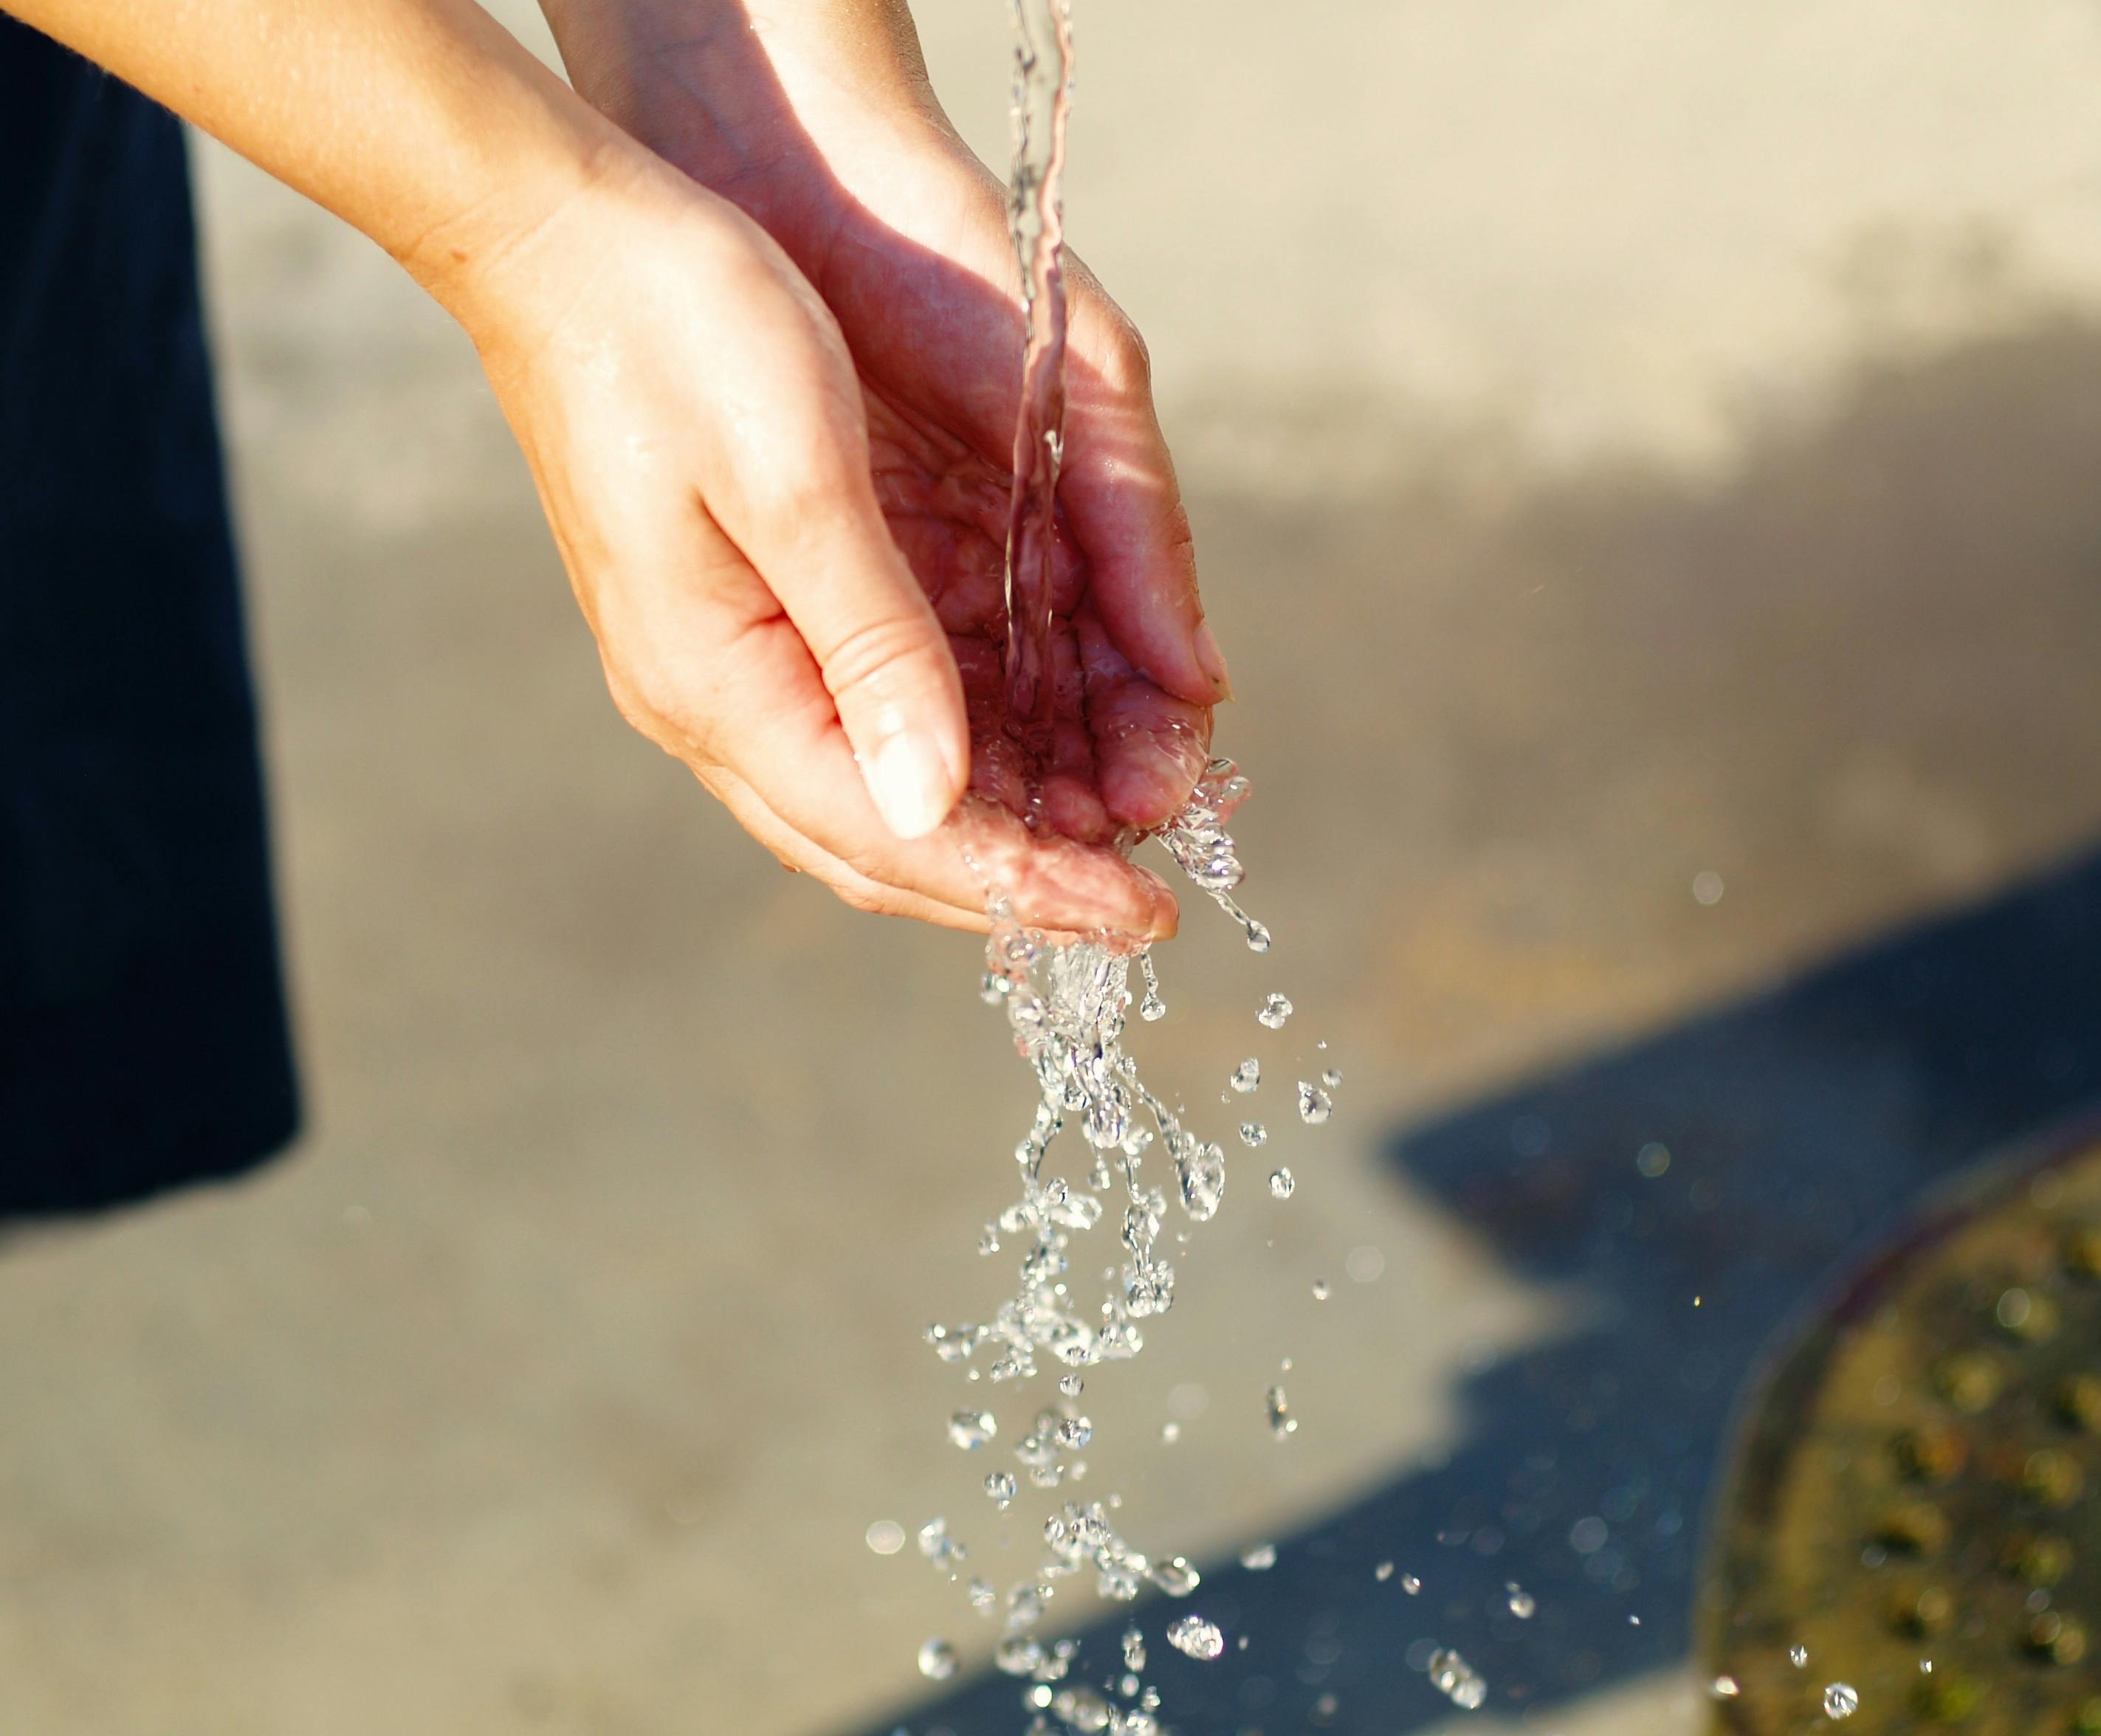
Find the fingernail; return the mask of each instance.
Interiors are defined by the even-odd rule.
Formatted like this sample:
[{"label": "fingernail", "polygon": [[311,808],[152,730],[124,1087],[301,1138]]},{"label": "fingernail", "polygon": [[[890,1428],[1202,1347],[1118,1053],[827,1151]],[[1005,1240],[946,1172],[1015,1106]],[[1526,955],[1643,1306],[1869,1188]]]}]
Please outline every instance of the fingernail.
[{"label": "fingernail", "polygon": [[1200,621],[1193,638],[1193,648],[1200,667],[1223,698],[1232,700],[1233,693],[1226,660],[1208,622]]},{"label": "fingernail", "polygon": [[1167,882],[1160,876],[1141,866],[1135,870],[1148,885],[1153,899],[1151,927],[1152,938],[1157,939],[1172,939],[1179,930],[1179,903]]},{"label": "fingernail", "polygon": [[865,775],[869,792],[887,826],[899,839],[911,840],[927,835],[941,824],[953,805],[953,783],[940,745],[928,735],[907,731],[888,737],[877,751]]}]

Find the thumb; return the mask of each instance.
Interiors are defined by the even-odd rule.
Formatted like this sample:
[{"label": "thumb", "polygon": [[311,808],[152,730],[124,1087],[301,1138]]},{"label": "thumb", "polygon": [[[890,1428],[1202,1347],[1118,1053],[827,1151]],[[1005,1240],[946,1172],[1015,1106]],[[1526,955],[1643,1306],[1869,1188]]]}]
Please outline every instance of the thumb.
[{"label": "thumb", "polygon": [[970,772],[970,742],[962,687],[953,653],[930,603],[892,538],[876,501],[865,462],[842,452],[775,496],[728,529],[781,606],[816,660],[874,804],[890,831],[900,840],[922,837],[940,825],[965,789]]}]

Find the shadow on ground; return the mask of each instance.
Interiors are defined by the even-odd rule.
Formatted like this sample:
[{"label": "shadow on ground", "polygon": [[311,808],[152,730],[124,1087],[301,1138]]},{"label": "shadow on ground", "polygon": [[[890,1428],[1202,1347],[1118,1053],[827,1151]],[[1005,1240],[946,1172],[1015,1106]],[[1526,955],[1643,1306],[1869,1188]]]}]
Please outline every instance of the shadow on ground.
[{"label": "shadow on ground", "polygon": [[[1943,1177],[2065,1114],[2101,1091],[2101,855],[2093,856],[1960,914],[1920,926],[1778,988],[1392,1139],[1389,1160],[1527,1274],[1578,1297],[1571,1332],[1469,1375],[1460,1442],[1447,1464],[1413,1468],[1385,1490],[1281,1544],[1275,1569],[1207,1575],[1201,1607],[1250,1646],[1208,1668],[1168,1654],[1151,1671],[1184,1730],[1389,1732],[1420,1728],[1451,1711],[1422,1673],[1431,1641],[1456,1647],[1493,1684],[1492,1705],[1553,1704],[1685,1657],[1702,1525],[1734,1404],[1774,1331],[1814,1300],[1834,1273]],[[995,1679],[918,1716],[913,1729],[1012,1736],[1018,1685]],[[1509,1612],[1510,1581],[1537,1600],[1529,1621]],[[1114,1656],[1111,1630],[1087,1636],[1090,1658]]]},{"label": "shadow on ground", "polygon": [[[1274,1570],[1209,1571],[1197,1604],[1248,1648],[1200,1667],[1154,1645],[1149,1671],[1186,1733],[1412,1730],[1453,1712],[1423,1674],[1431,1642],[1458,1648],[1491,1681],[1490,1708],[1553,1707],[1687,1658],[1701,1535],[1735,1406],[1774,1334],[1942,1178],[2101,1095],[2101,855],[2063,853],[2092,823],[2061,834],[2058,868],[1976,896],[1764,991],[1390,1138],[1393,1168],[1526,1278],[1568,1297],[1567,1331],[1465,1375],[1457,1442],[1447,1463],[1408,1466],[1378,1494],[1279,1544]],[[1995,838],[2082,783],[2096,710],[2090,694],[2101,520],[2090,479],[2101,471],[2101,334],[2055,323],[1924,364],[1871,371],[1825,427],[1754,457],[1736,487],[1707,498],[1608,481],[1588,499],[1545,501],[1503,534],[1512,548],[1558,544],[1569,587],[1654,650],[1653,669],[1714,698],[1640,721],[1640,666],[1616,685],[1609,646],[1572,678],[1595,682],[1597,712],[1626,711],[1634,743],[1692,718],[1726,807],[1747,819],[1768,881],[1836,924],[1874,903],[1864,857],[1820,881],[1809,789],[1821,764],[1886,729],[1975,797],[1982,836]],[[870,1731],[1014,1736],[1020,1684],[993,1676]],[[1493,787],[1542,785],[1533,820],[1550,829],[1590,778],[1550,763]],[[1514,655],[1554,669],[1551,623],[1515,629]],[[1118,1621],[1086,1634],[1086,1681],[1108,1672]],[[1695,605],[1643,572],[1698,575],[1722,596]],[[1529,1621],[1509,1610],[1511,1581],[1537,1600]],[[1350,657],[1379,633],[1375,603]]]}]

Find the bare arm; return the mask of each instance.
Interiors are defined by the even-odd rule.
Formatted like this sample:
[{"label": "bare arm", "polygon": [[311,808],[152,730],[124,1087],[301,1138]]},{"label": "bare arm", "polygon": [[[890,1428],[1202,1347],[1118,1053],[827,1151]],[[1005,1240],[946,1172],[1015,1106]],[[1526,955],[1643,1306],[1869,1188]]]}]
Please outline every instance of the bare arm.
[{"label": "bare arm", "polygon": [[[860,380],[835,321],[789,255],[733,204],[675,171],[549,73],[471,0],[0,0],[0,6],[98,61],[355,225],[396,257],[467,329],[524,453],[621,713],[687,765],[767,846],[861,908],[981,928],[984,884],[943,821],[967,782],[971,757],[962,683],[947,636],[883,516]],[[1104,853],[1020,830],[975,841],[1030,919],[1057,926],[1163,931],[1174,919],[1162,889]]]},{"label": "bare arm", "polygon": [[471,0],[177,0],[161,5],[92,0],[4,0],[5,8],[130,82],[359,228],[393,255],[449,307],[469,294],[477,264],[582,190],[599,164],[628,145]]}]

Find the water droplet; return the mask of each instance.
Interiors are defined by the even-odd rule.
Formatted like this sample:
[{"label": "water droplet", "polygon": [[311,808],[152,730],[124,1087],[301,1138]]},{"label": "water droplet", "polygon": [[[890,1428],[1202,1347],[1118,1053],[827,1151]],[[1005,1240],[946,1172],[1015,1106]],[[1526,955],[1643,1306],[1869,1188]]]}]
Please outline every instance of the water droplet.
[{"label": "water droplet", "polygon": [[1294,1010],[1292,1001],[1281,993],[1272,992],[1266,998],[1256,1016],[1259,1023],[1272,1031],[1281,1030]]},{"label": "water droplet", "polygon": [[1139,964],[1144,987],[1144,994],[1139,1008],[1140,1018],[1148,1023],[1158,1021],[1166,1015],[1167,1009],[1159,993],[1159,983],[1155,967],[1148,948],[1139,954]]},{"label": "water droplet", "polygon": [[1002,1511],[1012,1501],[1017,1491],[1016,1480],[1010,1473],[993,1472],[986,1477],[984,1482],[984,1490]]},{"label": "water droplet", "polygon": [[995,1651],[994,1660],[997,1668],[1002,1672],[1015,1676],[1031,1676],[1044,1665],[1046,1654],[1041,1642],[1022,1635],[1011,1635],[1002,1640]]},{"label": "water droplet", "polygon": [[1241,1124],[1239,1133],[1243,1142],[1251,1148],[1258,1147],[1265,1142],[1267,1136],[1265,1128],[1259,1123],[1250,1121]]},{"label": "water droplet", "polygon": [[1283,1438],[1295,1432],[1298,1425],[1296,1419],[1290,1415],[1285,1394],[1281,1386],[1272,1385],[1266,1391],[1266,1411],[1270,1428],[1274,1436]]},{"label": "water droplet", "polygon": [[882,1556],[894,1555],[902,1548],[905,1535],[901,1526],[890,1520],[878,1520],[868,1526],[864,1539],[870,1551]]},{"label": "water droplet", "polygon": [[1251,1571],[1264,1571],[1274,1566],[1277,1557],[1276,1549],[1272,1543],[1259,1543],[1248,1547],[1241,1552],[1240,1559],[1242,1567]]},{"label": "water droplet", "polygon": [[1327,1279],[1322,1279],[1315,1280],[1311,1287],[1311,1293],[1316,1301],[1325,1301],[1332,1293]]},{"label": "water droplet", "polygon": [[1196,1569],[1183,1557],[1176,1556],[1149,1569],[1149,1578],[1170,1596],[1179,1598],[1191,1594],[1201,1583],[1201,1576]]},{"label": "water droplet", "polygon": [[1849,1718],[1857,1712],[1860,1703],[1860,1694],[1852,1685],[1844,1682],[1833,1682],[1825,1687],[1823,1696],[1823,1706],[1826,1715],[1835,1721]]},{"label": "water droplet", "polygon": [[1380,1562],[1374,1568],[1374,1579],[1382,1583],[1391,1578],[1396,1565],[1391,1561]]},{"label": "water droplet", "polygon": [[1214,1144],[1196,1145],[1193,1142],[1177,1156],[1175,1164],[1179,1195],[1185,1211],[1194,1221],[1206,1221],[1215,1214],[1221,1203],[1225,1181],[1223,1152]]},{"label": "water droplet", "polygon": [[1810,1654],[1806,1645],[1798,1643],[1789,1648],[1789,1655],[1790,1663],[1798,1669],[1806,1668],[1810,1660]]},{"label": "water droplet", "polygon": [[1251,1093],[1258,1089],[1260,1080],[1260,1067],[1258,1060],[1250,1057],[1239,1063],[1229,1077],[1229,1084],[1233,1090],[1243,1093]]},{"label": "water droplet", "polygon": [[1295,1178],[1288,1166],[1274,1171],[1269,1179],[1269,1189],[1273,1197],[1281,1200],[1290,1198],[1295,1188]]},{"label": "water droplet", "polygon": [[922,1555],[937,1567],[946,1568],[966,1558],[967,1552],[962,1543],[949,1536],[944,1519],[937,1517],[922,1527],[918,1536],[918,1546]]},{"label": "water droplet", "polygon": [[1054,1715],[1078,1736],[1095,1736],[1095,1733],[1108,1730],[1117,1717],[1110,1704],[1094,1688],[1078,1686],[1062,1690],[1054,1695],[1050,1707]]},{"label": "water droplet", "polygon": [[997,1435],[997,1420],[990,1413],[963,1410],[953,1414],[948,1425],[949,1438],[959,1448],[973,1450],[986,1444]]},{"label": "water droplet", "polygon": [[1338,1089],[1342,1082],[1342,1076],[1340,1071],[1331,1068],[1324,1071],[1321,1075],[1321,1083],[1330,1091]]},{"label": "water droplet", "polygon": [[945,1640],[934,1638],[926,1641],[918,1650],[918,1665],[922,1675],[935,1681],[945,1681],[954,1676],[958,1668],[958,1659],[954,1648]]},{"label": "water droplet", "polygon": [[1670,1164],[1671,1155],[1667,1147],[1660,1143],[1652,1142],[1643,1145],[1638,1151],[1635,1161],[1638,1172],[1646,1178],[1656,1179],[1666,1173]]},{"label": "water droplet", "polygon": [[1419,1596],[1422,1588],[1422,1583],[1418,1576],[1409,1574],[1402,1575],[1400,1582],[1404,1592],[1411,1597]]},{"label": "water droplet", "polygon": [[1167,1627],[1166,1636],[1170,1644],[1188,1657],[1201,1661],[1214,1661],[1222,1655],[1224,1647],[1224,1637],[1219,1626],[1193,1613],[1179,1619]]},{"label": "water droplet", "polygon": [[1432,1653],[1428,1667],[1431,1683],[1462,1709],[1477,1709],[1485,1703],[1488,1684],[1455,1650],[1440,1650]]},{"label": "water droplet", "polygon": [[996,1602],[996,1595],[992,1586],[980,1577],[972,1577],[966,1588],[966,1597],[973,1608],[981,1613],[989,1613]]},{"label": "water droplet", "polygon": [[1511,1615],[1520,1620],[1530,1619],[1536,1612],[1537,1604],[1533,1595],[1524,1591],[1515,1582],[1508,1582],[1506,1588],[1507,1606]]},{"label": "water droplet", "polygon": [[1271,949],[1272,939],[1270,930],[1260,921],[1250,918],[1245,919],[1245,926],[1247,944],[1250,950],[1258,954],[1265,954]]},{"label": "water droplet", "polygon": [[1298,1084],[1298,1106],[1300,1119],[1308,1125],[1322,1125],[1329,1120],[1333,1111],[1332,1101],[1326,1091],[1302,1080]]},{"label": "water droplet", "polygon": [[1092,1429],[1090,1420],[1081,1416],[1063,1420],[1058,1425],[1056,1433],[1058,1440],[1063,1446],[1077,1450],[1086,1447],[1091,1439]]},{"label": "water droplet", "polygon": [[1121,1637],[1121,1650],[1126,1670],[1134,1674],[1143,1671],[1147,1663],[1147,1653],[1141,1630],[1134,1625],[1126,1628]]},{"label": "water droplet", "polygon": [[1740,1685],[1733,1676],[1725,1674],[1715,1677],[1710,1685],[1710,1692],[1712,1697],[1718,1699],[1732,1699],[1737,1697],[1741,1691]]},{"label": "water droplet", "polygon": [[1163,1424],[1161,1432],[1161,1439],[1163,1444],[1173,1444],[1179,1441],[1181,1431],[1179,1424],[1171,1420]]}]

